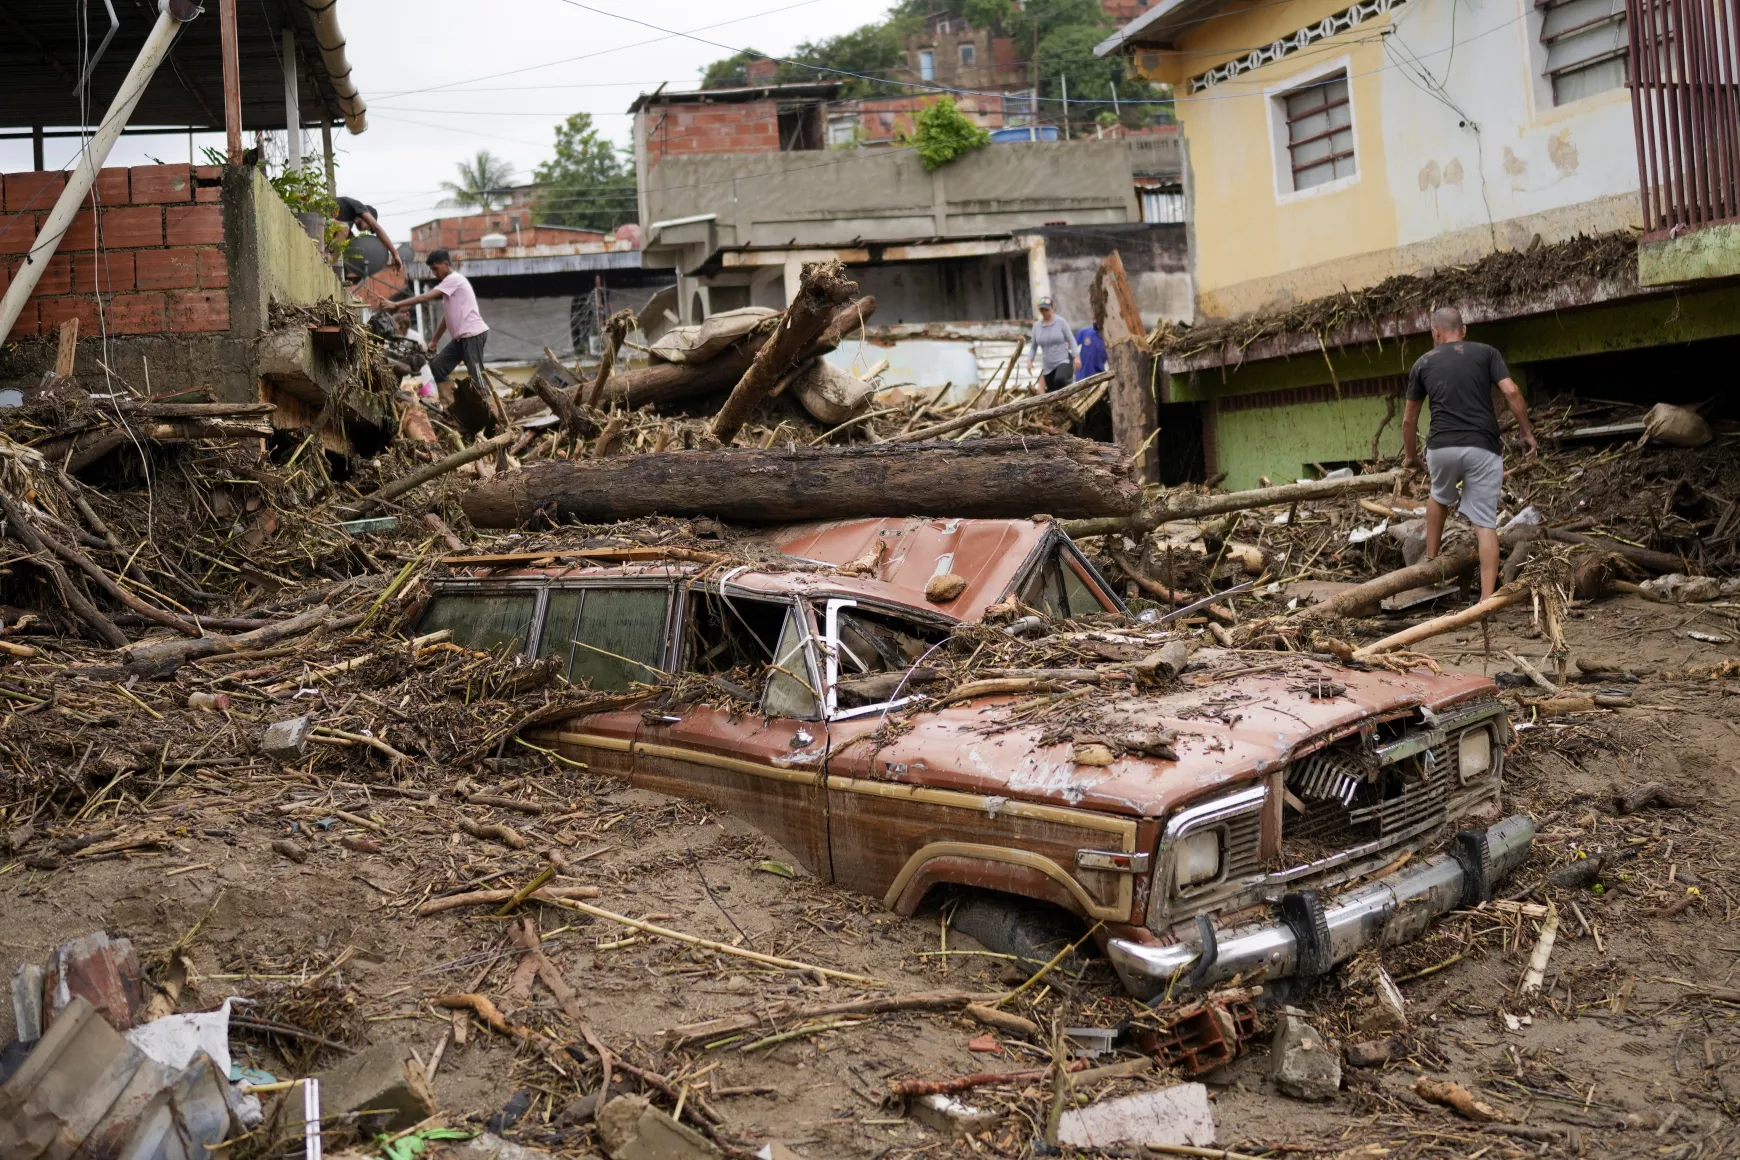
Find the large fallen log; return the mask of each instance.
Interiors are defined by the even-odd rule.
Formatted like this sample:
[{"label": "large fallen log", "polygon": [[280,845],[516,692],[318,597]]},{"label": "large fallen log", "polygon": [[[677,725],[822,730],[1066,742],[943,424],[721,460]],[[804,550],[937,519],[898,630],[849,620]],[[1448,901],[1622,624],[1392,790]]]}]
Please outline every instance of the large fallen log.
[{"label": "large fallen log", "polygon": [[963,442],[665,452],[595,460],[544,461],[486,480],[466,493],[461,504],[476,527],[512,528],[541,511],[561,521],[602,522],[655,515],[710,516],[739,522],[770,523],[875,516],[1027,517],[1038,513],[1085,516],[1132,512],[1141,499],[1120,453],[1110,445],[1064,436],[1052,437],[1001,437]]},{"label": "large fallen log", "polygon": [[347,510],[354,516],[361,515],[451,471],[482,458],[508,446],[517,438],[518,432],[510,431],[471,445],[441,460],[424,466],[413,472],[389,482],[376,491],[365,496]]},{"label": "large fallen log", "polygon": [[1337,594],[1302,611],[1301,615],[1309,617],[1351,616],[1377,604],[1385,598],[1413,588],[1447,583],[1478,564],[1477,546],[1471,542],[1441,553],[1438,557],[1390,572]]},{"label": "large fallen log", "polygon": [[1547,537],[1556,542],[1594,547],[1618,555],[1648,570],[1663,574],[1686,570],[1686,564],[1679,556],[1638,547],[1605,537],[1554,528],[1547,530]]},{"label": "large fallen log", "polygon": [[722,443],[729,443],[755,408],[771,393],[782,376],[798,363],[808,348],[823,336],[839,307],[855,294],[858,286],[845,278],[842,265],[835,260],[805,265],[799,288],[769,339],[765,342],[714,418],[711,434]]},{"label": "large fallen log", "polygon": [[[655,362],[646,367],[618,373],[608,379],[600,399],[603,405],[617,403],[632,408],[647,405],[662,407],[699,399],[731,388],[747,371],[771,329],[750,334],[729,349],[702,363]],[[839,308],[819,338],[805,350],[798,362],[835,350],[845,338],[865,325],[877,306],[874,296],[864,296]]]},{"label": "large fallen log", "polygon": [[1399,478],[1399,472],[1382,472],[1368,475],[1319,480],[1213,495],[1174,492],[1163,495],[1160,501],[1128,516],[1101,519],[1064,521],[1060,525],[1074,538],[1128,532],[1144,532],[1172,520],[1191,519],[1268,506],[1320,499],[1339,495],[1390,490]]}]

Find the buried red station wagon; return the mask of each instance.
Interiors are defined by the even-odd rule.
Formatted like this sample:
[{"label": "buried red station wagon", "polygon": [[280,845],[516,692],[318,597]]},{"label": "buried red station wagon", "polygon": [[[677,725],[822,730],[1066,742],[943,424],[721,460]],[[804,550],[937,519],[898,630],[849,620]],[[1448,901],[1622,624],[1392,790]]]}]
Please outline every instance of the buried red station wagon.
[{"label": "buried red station wagon", "polygon": [[[535,554],[454,561],[456,575],[435,582],[420,631],[450,627],[460,645],[559,660],[569,681],[608,691],[693,672],[759,709],[734,712],[697,703],[662,709],[654,700],[575,717],[525,736],[633,785],[706,802],[741,817],[770,836],[820,879],[875,896],[909,916],[933,888],[947,883],[1052,903],[1099,925],[1097,937],[1128,990],[1143,999],[1226,981],[1314,976],[1367,947],[1409,940],[1440,914],[1480,901],[1529,855],[1533,823],[1499,810],[1508,721],[1490,680],[1470,675],[1354,669],[1311,655],[1198,649],[1177,681],[1151,691],[1120,682],[1097,694],[1116,722],[1175,733],[1169,756],[1103,752],[1089,765],[1071,741],[1047,738],[1044,721],[1020,717],[1019,695],[981,696],[928,708],[909,680],[928,653],[1012,595],[1054,620],[1098,613],[1095,637],[1155,649],[1160,629],[1131,619],[1123,603],[1055,524],[1022,520],[869,519],[773,529],[759,543],[790,558],[791,569],[706,565],[679,552],[541,549]],[[926,600],[926,582],[952,572],[966,585],[951,601]],[[1008,631],[1073,631],[1035,616]],[[872,738],[896,712],[905,725]],[[757,673],[758,689],[728,678]]]}]

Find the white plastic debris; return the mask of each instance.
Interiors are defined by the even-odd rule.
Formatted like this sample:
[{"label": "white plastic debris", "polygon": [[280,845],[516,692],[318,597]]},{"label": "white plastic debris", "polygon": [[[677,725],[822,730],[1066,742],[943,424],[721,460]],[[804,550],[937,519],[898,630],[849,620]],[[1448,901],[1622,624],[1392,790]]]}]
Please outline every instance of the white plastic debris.
[{"label": "white plastic debris", "polygon": [[1501,531],[1507,531],[1513,528],[1532,526],[1538,526],[1544,523],[1544,516],[1535,505],[1529,505],[1501,525]]},{"label": "white plastic debris", "polygon": [[126,1033],[126,1039],[152,1059],[178,1071],[186,1069],[197,1054],[203,1052],[213,1060],[223,1075],[228,1076],[232,1065],[229,1043],[229,1025],[232,999],[226,999],[220,1007],[211,1011],[166,1016],[135,1027]]},{"label": "white plastic debris", "polygon": [[1121,1145],[1143,1145],[1206,1148],[1214,1145],[1215,1125],[1205,1086],[1199,1083],[1187,1083],[1093,1104],[1085,1108],[1065,1112],[1058,1121],[1058,1143],[1077,1148],[1112,1148]]},{"label": "white plastic debris", "polygon": [[1387,518],[1374,527],[1358,527],[1351,530],[1348,535],[1348,543],[1353,544],[1360,544],[1384,534],[1389,530],[1389,522]]}]

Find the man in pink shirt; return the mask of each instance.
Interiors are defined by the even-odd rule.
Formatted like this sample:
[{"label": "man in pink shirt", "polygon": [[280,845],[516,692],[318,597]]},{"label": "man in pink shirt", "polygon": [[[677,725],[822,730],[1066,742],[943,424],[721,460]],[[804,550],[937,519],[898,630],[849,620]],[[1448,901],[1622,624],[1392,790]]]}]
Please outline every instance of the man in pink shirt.
[{"label": "man in pink shirt", "polygon": [[442,298],[444,306],[443,317],[430,342],[439,343],[444,332],[451,334],[451,340],[441,347],[430,361],[430,369],[437,384],[448,383],[453,372],[463,360],[470,373],[470,399],[455,393],[455,416],[466,426],[491,434],[498,408],[488,405],[494,399],[485,379],[482,364],[483,354],[489,331],[481,316],[473,287],[466,277],[454,270],[449,252],[439,248],[427,256],[426,263],[437,281],[432,290],[391,304],[390,309],[403,310]]}]

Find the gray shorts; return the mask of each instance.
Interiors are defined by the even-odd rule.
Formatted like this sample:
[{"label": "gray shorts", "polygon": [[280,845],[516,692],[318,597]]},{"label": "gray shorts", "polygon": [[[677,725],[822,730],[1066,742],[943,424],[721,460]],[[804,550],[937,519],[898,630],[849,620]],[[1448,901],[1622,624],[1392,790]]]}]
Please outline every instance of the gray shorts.
[{"label": "gray shorts", "polygon": [[1470,446],[1455,446],[1426,450],[1426,459],[1430,480],[1430,497],[1446,507],[1458,507],[1462,515],[1474,526],[1495,529],[1503,480],[1504,466],[1502,456],[1483,448]]}]

